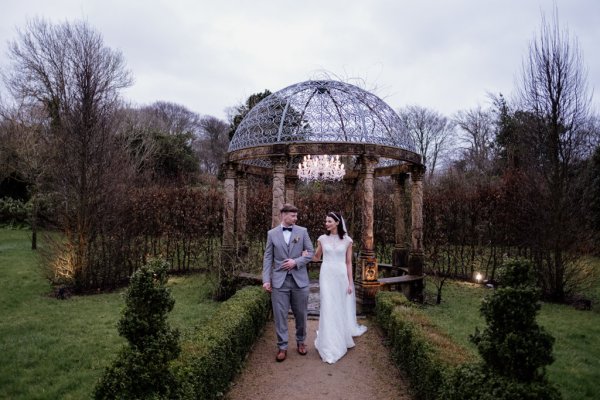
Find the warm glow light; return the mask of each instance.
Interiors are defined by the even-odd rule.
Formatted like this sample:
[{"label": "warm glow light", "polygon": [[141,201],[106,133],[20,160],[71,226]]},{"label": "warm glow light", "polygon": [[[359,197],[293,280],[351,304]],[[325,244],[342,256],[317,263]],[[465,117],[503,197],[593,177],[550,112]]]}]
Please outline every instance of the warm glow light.
[{"label": "warm glow light", "polygon": [[313,157],[311,155],[307,155],[299,165],[297,171],[299,179],[308,182],[315,180],[326,180],[338,181],[342,179],[345,174],[345,167],[340,161],[340,156],[320,155]]},{"label": "warm glow light", "polygon": [[479,284],[482,281],[483,277],[481,273],[476,273],[475,278],[475,279]]}]

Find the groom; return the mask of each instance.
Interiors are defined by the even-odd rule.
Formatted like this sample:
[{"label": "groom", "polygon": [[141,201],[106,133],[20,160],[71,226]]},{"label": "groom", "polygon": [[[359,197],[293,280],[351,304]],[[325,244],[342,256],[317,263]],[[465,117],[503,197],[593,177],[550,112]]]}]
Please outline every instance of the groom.
[{"label": "groom", "polygon": [[[298,209],[290,204],[284,204],[281,210],[281,224],[272,229],[268,233],[263,262],[262,280],[264,289],[271,293],[271,297],[278,348],[276,362],[282,362],[286,358],[288,346],[288,329],[287,316],[290,305],[295,319],[297,351],[302,355],[306,355],[307,349],[305,344],[307,319],[307,310],[309,290],[309,282],[307,270],[307,265],[313,255],[314,250],[306,228],[294,225],[297,220]],[[303,250],[307,250],[306,256],[302,256]]]}]

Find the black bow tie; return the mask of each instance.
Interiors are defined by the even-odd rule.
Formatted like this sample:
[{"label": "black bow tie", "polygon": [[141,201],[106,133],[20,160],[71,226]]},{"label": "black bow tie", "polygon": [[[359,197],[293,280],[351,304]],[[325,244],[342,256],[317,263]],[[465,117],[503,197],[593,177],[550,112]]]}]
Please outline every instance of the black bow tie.
[{"label": "black bow tie", "polygon": [[283,231],[290,231],[290,232],[292,231],[292,227],[283,227]]}]

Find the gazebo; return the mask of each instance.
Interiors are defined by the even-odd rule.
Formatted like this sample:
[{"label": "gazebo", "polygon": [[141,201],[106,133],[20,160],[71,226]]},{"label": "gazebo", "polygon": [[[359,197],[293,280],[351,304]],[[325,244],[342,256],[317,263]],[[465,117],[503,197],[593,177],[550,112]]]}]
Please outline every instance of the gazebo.
[{"label": "gazebo", "polygon": [[[293,203],[299,178],[298,167],[308,156],[339,155],[346,168],[343,181],[354,188],[354,200],[362,203],[360,250],[355,266],[355,281],[358,312],[369,311],[373,306],[376,292],[394,285],[406,283],[404,292],[410,298],[421,301],[423,288],[422,183],[424,167],[412,141],[401,125],[400,119],[390,106],[373,94],[351,84],[330,80],[310,80],[289,86],[268,96],[256,105],[241,122],[230,143],[225,164],[224,203],[223,263],[233,262],[237,246],[245,237],[247,180],[248,174],[272,176],[272,226],[279,224],[280,208],[286,202]],[[396,270],[405,272],[404,276],[379,279],[379,267],[374,250],[374,177],[390,176],[394,180],[395,242],[392,267]],[[405,204],[410,203],[404,196],[410,196],[411,216],[410,233],[405,225]],[[412,188],[407,190],[409,175]]]}]

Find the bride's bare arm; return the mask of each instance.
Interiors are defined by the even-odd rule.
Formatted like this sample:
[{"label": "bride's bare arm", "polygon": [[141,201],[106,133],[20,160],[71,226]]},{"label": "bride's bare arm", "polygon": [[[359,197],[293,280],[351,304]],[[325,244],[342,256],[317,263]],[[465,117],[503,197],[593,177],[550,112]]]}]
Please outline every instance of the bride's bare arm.
[{"label": "bride's bare arm", "polygon": [[348,294],[352,294],[352,285],[353,281],[352,274],[352,243],[350,243],[347,249],[346,254],[346,264],[347,268],[348,284]]},{"label": "bride's bare arm", "polygon": [[317,241],[317,249],[314,255],[312,260],[314,261],[318,261],[321,259],[322,253],[322,249],[320,241]]},{"label": "bride's bare arm", "polygon": [[[317,249],[312,259],[312,261],[319,261],[321,258],[322,254],[322,250],[321,245],[319,241],[317,241]],[[307,256],[308,255],[308,251],[306,250],[304,250],[302,254],[303,256]]]}]

